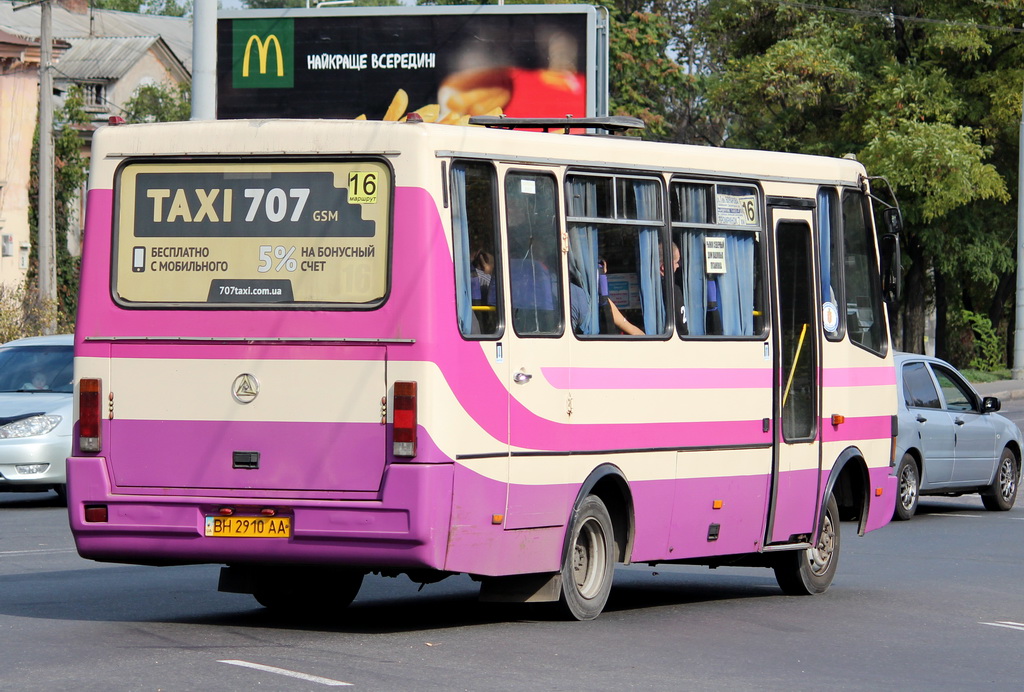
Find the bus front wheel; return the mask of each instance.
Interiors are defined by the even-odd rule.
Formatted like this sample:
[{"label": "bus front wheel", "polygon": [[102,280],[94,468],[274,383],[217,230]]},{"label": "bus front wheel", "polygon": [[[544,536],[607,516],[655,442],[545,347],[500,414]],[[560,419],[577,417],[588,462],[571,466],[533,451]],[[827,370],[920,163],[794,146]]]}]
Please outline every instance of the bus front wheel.
[{"label": "bus front wheel", "polygon": [[834,496],[830,495],[823,520],[817,543],[813,546],[804,550],[791,551],[778,554],[774,567],[777,583],[787,595],[811,595],[825,592],[832,582],[837,569],[840,550],[840,530],[838,506]]},{"label": "bus front wheel", "polygon": [[590,620],[596,618],[602,611],[607,601],[612,583],[615,557],[613,525],[608,511],[603,501],[595,495],[587,495],[576,513],[568,538],[569,544],[561,571],[562,592],[560,604],[566,613],[577,620]]}]

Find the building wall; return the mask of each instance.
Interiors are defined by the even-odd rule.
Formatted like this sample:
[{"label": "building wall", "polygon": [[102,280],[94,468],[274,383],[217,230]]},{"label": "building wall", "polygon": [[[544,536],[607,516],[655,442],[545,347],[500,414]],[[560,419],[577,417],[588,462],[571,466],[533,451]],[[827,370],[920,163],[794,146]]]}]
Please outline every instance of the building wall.
[{"label": "building wall", "polygon": [[38,111],[38,73],[34,66],[28,67],[22,66],[11,71],[0,73],[0,170],[0,181],[3,185],[0,195],[0,233],[13,235],[13,256],[0,258],[0,284],[6,288],[14,288],[24,280],[27,266],[29,242],[29,179],[33,140]]},{"label": "building wall", "polygon": [[144,85],[177,82],[174,76],[160,59],[156,56],[155,51],[151,50],[112,86],[107,98],[116,105],[121,106],[131,98],[137,88]]}]

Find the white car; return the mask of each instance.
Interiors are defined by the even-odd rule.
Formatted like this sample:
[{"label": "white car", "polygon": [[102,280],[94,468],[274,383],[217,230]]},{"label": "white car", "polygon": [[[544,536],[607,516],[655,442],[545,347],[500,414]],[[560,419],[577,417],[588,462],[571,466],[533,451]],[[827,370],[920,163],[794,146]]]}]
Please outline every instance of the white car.
[{"label": "white car", "polygon": [[900,520],[910,519],[916,511],[919,497],[925,495],[955,496],[979,492],[986,510],[1007,511],[1015,504],[1021,472],[1022,440],[1021,432],[1013,422],[997,413],[1001,404],[996,397],[981,397],[953,366],[937,358],[907,353],[896,353],[897,383],[899,394],[899,425],[896,447],[898,493],[894,518]]},{"label": "white car", "polygon": [[73,420],[73,335],[56,335],[20,339],[0,345],[0,492],[15,491],[44,491],[51,488],[64,497],[66,480],[66,460],[71,451]]}]

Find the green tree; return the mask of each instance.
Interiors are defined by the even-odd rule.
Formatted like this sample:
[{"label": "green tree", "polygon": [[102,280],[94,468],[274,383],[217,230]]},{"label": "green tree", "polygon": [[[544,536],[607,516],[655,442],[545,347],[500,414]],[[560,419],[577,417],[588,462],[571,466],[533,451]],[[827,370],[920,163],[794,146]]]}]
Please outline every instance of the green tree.
[{"label": "green tree", "polygon": [[944,354],[945,318],[963,309],[985,314],[1006,333],[1007,278],[1013,273],[1013,211],[1007,204],[1015,173],[1024,46],[1013,28],[1021,20],[1018,3],[995,3],[982,0],[948,0],[944,3],[894,2],[883,7],[859,0],[831,3],[829,7],[754,0],[724,0],[712,4],[695,29],[721,68],[710,79],[707,98],[729,115],[728,145],[832,155],[855,154],[873,174],[885,176],[896,188],[905,217],[905,298],[900,312],[903,348],[923,349],[925,309],[933,302],[938,311],[937,350]]},{"label": "green tree", "polygon": [[164,122],[189,120],[191,115],[191,84],[187,82],[177,84],[169,83],[144,85],[138,88],[122,108],[122,115],[127,123]]},{"label": "green tree", "polygon": [[609,36],[609,109],[612,114],[637,116],[645,122],[644,138],[663,141],[673,141],[680,139],[682,114],[685,109],[688,95],[692,95],[696,82],[694,75],[686,73],[681,65],[669,56],[669,47],[672,40],[672,24],[667,17],[657,12],[644,11],[645,3],[636,3],[634,7],[627,3],[609,6],[611,25]]},{"label": "green tree", "polygon": [[[80,258],[71,256],[68,246],[68,235],[80,224],[79,214],[82,188],[88,175],[82,153],[84,143],[79,131],[88,121],[81,89],[75,86],[68,91],[63,106],[54,113],[54,218],[55,232],[54,243],[57,292],[56,325],[59,331],[72,331],[77,308],[80,264]],[[38,243],[38,141],[39,135],[37,127],[30,183],[31,201],[29,216],[31,235],[30,267],[27,278],[30,285],[37,281],[39,264],[37,251]],[[35,307],[42,314],[49,314],[50,306]]]}]

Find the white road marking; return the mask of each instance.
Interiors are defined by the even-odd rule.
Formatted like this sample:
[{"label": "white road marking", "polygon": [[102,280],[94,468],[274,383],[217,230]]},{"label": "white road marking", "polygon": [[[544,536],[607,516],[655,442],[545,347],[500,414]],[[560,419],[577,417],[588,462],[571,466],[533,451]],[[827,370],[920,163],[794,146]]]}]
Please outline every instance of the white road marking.
[{"label": "white road marking", "polygon": [[949,514],[929,514],[928,516],[942,517],[965,518],[982,518],[983,515],[974,515],[958,513],[951,513]]},{"label": "white road marking", "polygon": [[75,553],[76,549],[36,549],[22,550],[0,551],[0,555],[15,555],[40,554]]},{"label": "white road marking", "polygon": [[1001,621],[999,622],[982,622],[978,624],[1007,628],[1024,631],[1024,623],[1020,623],[1008,621]]},{"label": "white road marking", "polygon": [[239,660],[221,660],[217,662],[238,666],[245,667],[265,672],[286,676],[329,686],[352,686],[353,683],[344,682],[280,668]]}]

